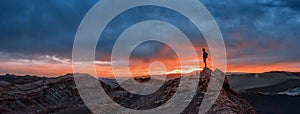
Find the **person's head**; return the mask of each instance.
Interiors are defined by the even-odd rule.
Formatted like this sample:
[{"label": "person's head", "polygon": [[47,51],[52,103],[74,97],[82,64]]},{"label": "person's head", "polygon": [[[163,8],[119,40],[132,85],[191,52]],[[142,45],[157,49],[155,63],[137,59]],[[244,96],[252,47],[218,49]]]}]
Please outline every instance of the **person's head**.
[{"label": "person's head", "polygon": [[205,48],[203,48],[202,51],[205,52]]}]

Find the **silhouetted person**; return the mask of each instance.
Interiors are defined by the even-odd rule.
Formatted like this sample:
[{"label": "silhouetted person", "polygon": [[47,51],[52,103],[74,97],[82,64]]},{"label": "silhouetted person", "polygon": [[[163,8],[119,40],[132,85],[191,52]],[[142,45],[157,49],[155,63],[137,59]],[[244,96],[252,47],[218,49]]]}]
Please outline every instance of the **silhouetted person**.
[{"label": "silhouetted person", "polygon": [[205,68],[207,68],[206,58],[207,59],[208,58],[208,54],[205,50],[205,48],[202,49],[203,53],[203,61],[205,65]]}]

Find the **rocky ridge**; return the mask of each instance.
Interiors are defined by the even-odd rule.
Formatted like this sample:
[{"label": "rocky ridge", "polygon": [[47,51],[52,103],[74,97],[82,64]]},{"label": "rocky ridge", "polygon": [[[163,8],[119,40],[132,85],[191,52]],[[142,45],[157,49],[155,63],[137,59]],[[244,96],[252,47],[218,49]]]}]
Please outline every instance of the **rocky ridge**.
[{"label": "rocky ridge", "polygon": [[[88,110],[85,106],[77,91],[72,74],[69,74],[55,78],[47,78],[31,76],[17,76],[8,74],[0,77],[0,113],[55,113],[63,111],[66,113],[70,110],[77,108],[84,110]],[[116,102],[125,107],[139,110],[149,109],[157,107],[163,104],[173,96],[180,80],[177,78],[165,82],[165,86],[151,96],[139,97],[127,92],[120,86],[111,87],[111,85],[102,81],[101,84],[111,98]],[[218,113],[223,114],[231,113],[242,114],[255,114],[256,112],[248,102],[241,97],[238,93],[231,89],[231,88],[226,78],[225,81],[218,97],[216,101],[207,113],[212,114]],[[198,87],[196,93],[193,97],[193,99],[186,109],[181,113],[191,114],[198,113],[199,108],[211,76],[212,70],[206,69],[200,73],[200,77]]]}]

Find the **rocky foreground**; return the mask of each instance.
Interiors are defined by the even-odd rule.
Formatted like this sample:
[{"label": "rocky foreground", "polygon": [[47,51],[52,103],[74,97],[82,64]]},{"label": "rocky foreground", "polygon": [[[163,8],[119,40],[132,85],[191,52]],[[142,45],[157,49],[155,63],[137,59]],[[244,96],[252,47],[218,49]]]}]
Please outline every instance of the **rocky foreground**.
[{"label": "rocky foreground", "polygon": [[[57,113],[61,112],[66,113],[75,113],[70,110],[88,110],[85,106],[76,88],[72,74],[69,74],[55,78],[46,78],[31,76],[17,76],[8,74],[0,77],[0,114],[11,113]],[[125,107],[138,110],[152,109],[163,104],[171,98],[176,91],[176,89],[180,81],[178,77],[167,81],[165,83],[159,90],[150,96],[137,96],[125,91],[121,86],[114,84],[102,79],[101,84],[112,99],[119,104]],[[216,101],[207,113],[211,114],[220,113],[229,114],[227,113],[246,114],[255,114],[256,112],[248,102],[241,97],[238,93],[231,89],[231,88],[226,78],[221,91]],[[198,113],[201,102],[203,100],[205,91],[210,80],[211,71],[207,69],[201,72],[201,75],[199,81],[198,88],[191,102],[188,106],[182,113],[191,114]],[[86,113],[91,113],[90,111],[86,111]]]}]

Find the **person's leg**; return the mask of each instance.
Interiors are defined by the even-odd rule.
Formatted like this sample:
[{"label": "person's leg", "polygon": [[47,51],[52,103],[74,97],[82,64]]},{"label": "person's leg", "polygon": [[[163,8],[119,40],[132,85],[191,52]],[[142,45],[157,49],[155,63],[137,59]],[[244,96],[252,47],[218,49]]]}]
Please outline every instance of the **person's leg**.
[{"label": "person's leg", "polygon": [[205,66],[204,68],[207,68],[206,59],[205,58],[203,59]]}]

